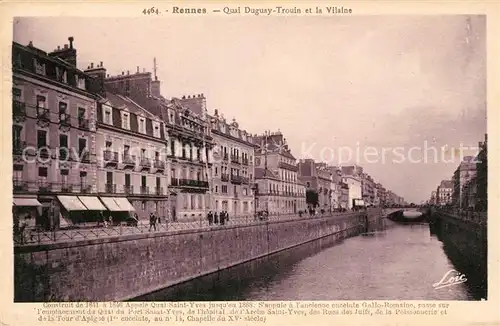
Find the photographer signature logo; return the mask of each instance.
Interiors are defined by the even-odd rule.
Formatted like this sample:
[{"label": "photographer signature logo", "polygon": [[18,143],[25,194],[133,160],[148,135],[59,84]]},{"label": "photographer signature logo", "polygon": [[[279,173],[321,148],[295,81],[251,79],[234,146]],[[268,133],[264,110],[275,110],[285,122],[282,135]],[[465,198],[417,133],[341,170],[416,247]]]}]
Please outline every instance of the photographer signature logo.
[{"label": "photographer signature logo", "polygon": [[450,286],[459,284],[464,283],[467,281],[466,275],[452,269],[447,272],[439,282],[433,284],[434,289],[438,289]]}]

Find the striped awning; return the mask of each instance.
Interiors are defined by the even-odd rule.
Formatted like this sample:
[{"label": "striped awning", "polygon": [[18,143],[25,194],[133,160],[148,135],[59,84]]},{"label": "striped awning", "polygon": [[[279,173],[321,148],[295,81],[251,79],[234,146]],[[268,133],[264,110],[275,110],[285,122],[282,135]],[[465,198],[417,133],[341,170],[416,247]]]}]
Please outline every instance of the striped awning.
[{"label": "striped awning", "polygon": [[79,200],[86,206],[88,210],[93,210],[102,211],[107,210],[107,209],[96,196],[78,196]]},{"label": "striped awning", "polygon": [[107,208],[108,210],[113,211],[123,211],[123,209],[115,202],[114,198],[110,197],[100,197],[100,199]]},{"label": "striped awning", "polygon": [[87,207],[79,200],[77,196],[57,196],[58,199],[67,211],[82,211],[87,210]]},{"label": "striped awning", "polygon": [[132,205],[128,200],[127,198],[121,197],[115,197],[114,200],[122,210],[123,211],[135,211],[135,209]]},{"label": "striped awning", "polygon": [[42,206],[42,204],[35,198],[28,198],[14,197],[13,200],[13,204],[16,206],[22,206],[29,207],[38,206]]}]

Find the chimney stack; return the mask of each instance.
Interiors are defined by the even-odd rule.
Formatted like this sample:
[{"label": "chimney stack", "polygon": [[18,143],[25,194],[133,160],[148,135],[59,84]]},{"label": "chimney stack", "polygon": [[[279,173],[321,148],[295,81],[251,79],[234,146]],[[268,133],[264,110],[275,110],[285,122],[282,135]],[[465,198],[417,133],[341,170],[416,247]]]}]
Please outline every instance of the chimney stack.
[{"label": "chimney stack", "polygon": [[90,67],[92,70],[94,67],[94,66],[93,62],[91,62]]},{"label": "chimney stack", "polygon": [[140,69],[139,71],[139,66],[137,66],[137,73],[139,73]]},{"label": "chimney stack", "polygon": [[64,44],[64,49],[68,49],[68,44]]},{"label": "chimney stack", "polygon": [[127,69],[127,75],[131,74],[130,73],[129,69],[128,71]]},{"label": "chimney stack", "polygon": [[103,61],[100,61],[100,67],[103,67]]},{"label": "chimney stack", "polygon": [[69,38],[68,36],[68,39],[70,43],[69,42],[70,49],[73,49],[73,43],[74,39],[71,35]]}]

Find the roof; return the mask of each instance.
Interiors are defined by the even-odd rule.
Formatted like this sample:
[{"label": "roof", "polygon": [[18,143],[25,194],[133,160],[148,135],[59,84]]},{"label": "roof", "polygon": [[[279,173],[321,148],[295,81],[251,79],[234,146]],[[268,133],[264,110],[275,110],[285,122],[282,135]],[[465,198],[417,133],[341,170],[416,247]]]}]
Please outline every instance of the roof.
[{"label": "roof", "polygon": [[150,112],[142,107],[131,99],[127,97],[109,92],[106,92],[106,99],[115,107],[120,109],[125,106],[129,112],[145,116],[153,120],[160,120],[160,118]]}]

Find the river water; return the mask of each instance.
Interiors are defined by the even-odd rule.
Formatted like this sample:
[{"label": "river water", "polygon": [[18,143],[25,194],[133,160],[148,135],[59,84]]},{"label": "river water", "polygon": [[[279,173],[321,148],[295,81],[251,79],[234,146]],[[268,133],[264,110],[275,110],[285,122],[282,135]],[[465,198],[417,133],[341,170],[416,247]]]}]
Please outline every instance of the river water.
[{"label": "river water", "polygon": [[240,265],[232,268],[134,299],[142,301],[180,301],[283,300],[473,300],[479,300],[484,296],[485,290],[477,286],[478,282],[473,275],[466,275],[467,282],[438,289],[433,288],[433,284],[439,281],[452,269],[464,274],[460,258],[446,252],[446,247],[431,230],[428,224],[398,224],[382,218],[378,224],[371,225],[367,233],[338,242],[325,238],[264,258]]}]

